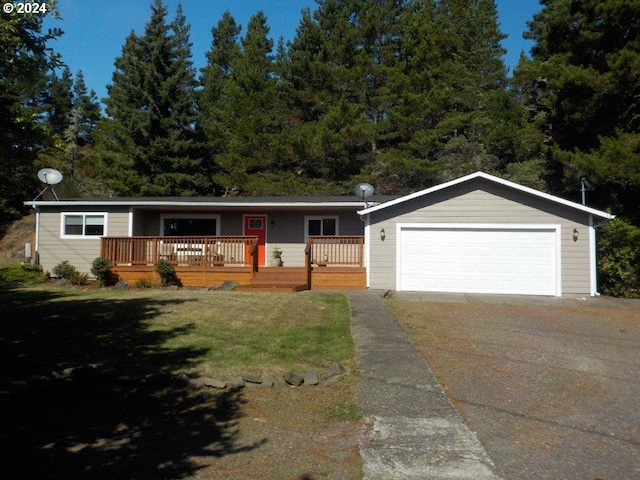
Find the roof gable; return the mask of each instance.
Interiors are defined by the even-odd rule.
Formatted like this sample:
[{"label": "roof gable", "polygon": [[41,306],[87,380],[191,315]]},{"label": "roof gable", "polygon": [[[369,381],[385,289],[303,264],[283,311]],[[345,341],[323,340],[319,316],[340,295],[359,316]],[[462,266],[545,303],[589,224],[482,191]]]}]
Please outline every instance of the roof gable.
[{"label": "roof gable", "polygon": [[506,180],[479,171],[475,173],[447,182],[432,187],[374,206],[358,211],[358,215],[366,215],[372,213],[421,197],[479,178],[540,198],[577,210],[607,219],[614,219],[615,215],[589,207],[552,195]]}]

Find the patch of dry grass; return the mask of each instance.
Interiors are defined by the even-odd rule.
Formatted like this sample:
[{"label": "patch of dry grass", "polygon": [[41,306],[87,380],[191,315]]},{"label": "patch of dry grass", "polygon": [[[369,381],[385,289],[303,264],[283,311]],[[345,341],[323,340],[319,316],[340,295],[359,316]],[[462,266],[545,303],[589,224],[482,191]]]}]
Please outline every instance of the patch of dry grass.
[{"label": "patch of dry grass", "polygon": [[25,243],[32,242],[32,238],[35,231],[35,214],[32,213],[12,223],[9,227],[6,233],[0,240],[0,261],[6,264],[16,260],[24,260],[25,248]]}]

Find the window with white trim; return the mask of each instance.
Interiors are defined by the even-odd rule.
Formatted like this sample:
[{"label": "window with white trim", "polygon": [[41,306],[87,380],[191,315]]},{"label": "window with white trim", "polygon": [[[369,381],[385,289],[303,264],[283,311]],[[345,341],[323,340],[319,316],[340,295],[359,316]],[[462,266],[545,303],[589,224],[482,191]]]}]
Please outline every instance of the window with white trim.
[{"label": "window with white trim", "polygon": [[61,238],[92,238],[105,236],[107,227],[107,213],[86,212],[88,213],[61,213]]},{"label": "window with white trim", "polygon": [[338,216],[305,216],[305,242],[309,236],[334,236],[338,235],[338,226],[339,228]]}]

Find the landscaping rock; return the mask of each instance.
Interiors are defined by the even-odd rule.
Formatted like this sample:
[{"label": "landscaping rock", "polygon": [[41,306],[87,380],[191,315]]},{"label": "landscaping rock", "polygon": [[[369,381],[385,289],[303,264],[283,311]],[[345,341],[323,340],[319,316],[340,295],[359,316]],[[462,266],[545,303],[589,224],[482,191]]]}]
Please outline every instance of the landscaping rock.
[{"label": "landscaping rock", "polygon": [[344,367],[335,361],[331,362],[331,363],[327,372],[326,378],[330,378],[334,376],[341,375],[343,375],[345,371]]},{"label": "landscaping rock", "polygon": [[126,281],[118,281],[118,282],[114,284],[113,289],[116,290],[127,290],[128,288],[128,282]]},{"label": "landscaping rock", "polygon": [[225,291],[230,291],[234,290],[240,284],[234,281],[224,281],[222,285],[216,288],[216,290]]},{"label": "landscaping rock", "polygon": [[205,380],[205,385],[208,387],[219,389],[223,389],[227,387],[227,383],[225,381],[217,379],[207,378]]},{"label": "landscaping rock", "polygon": [[324,385],[327,386],[331,386],[336,384],[343,380],[344,376],[342,375],[335,375],[333,376],[328,378],[324,381]]},{"label": "landscaping rock", "polygon": [[245,387],[245,381],[240,377],[234,377],[227,382],[227,387],[232,388],[241,388]]},{"label": "landscaping rock", "polygon": [[272,377],[266,377],[260,385],[264,387],[268,387],[270,388],[275,386],[277,381],[276,378]]},{"label": "landscaping rock", "polygon": [[252,384],[260,384],[264,381],[259,377],[251,375],[247,375],[242,377],[245,382],[245,384],[251,383]]},{"label": "landscaping rock", "polygon": [[306,385],[316,385],[320,383],[320,380],[318,374],[314,370],[310,370],[305,373],[303,378],[305,386]]},{"label": "landscaping rock", "polygon": [[300,386],[304,382],[304,378],[303,377],[292,372],[287,372],[283,377],[283,378],[287,384],[294,386]]}]

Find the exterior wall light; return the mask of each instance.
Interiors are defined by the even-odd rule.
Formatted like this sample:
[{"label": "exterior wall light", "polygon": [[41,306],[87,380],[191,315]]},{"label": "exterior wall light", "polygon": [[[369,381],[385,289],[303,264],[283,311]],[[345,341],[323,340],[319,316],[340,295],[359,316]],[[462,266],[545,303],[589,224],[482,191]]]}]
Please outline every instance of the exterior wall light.
[{"label": "exterior wall light", "polygon": [[573,241],[576,242],[577,242],[579,235],[579,234],[578,230],[574,228],[573,233]]},{"label": "exterior wall light", "polygon": [[386,233],[384,229],[385,228],[381,229],[380,233],[380,237],[381,241],[384,241],[386,237]]}]

